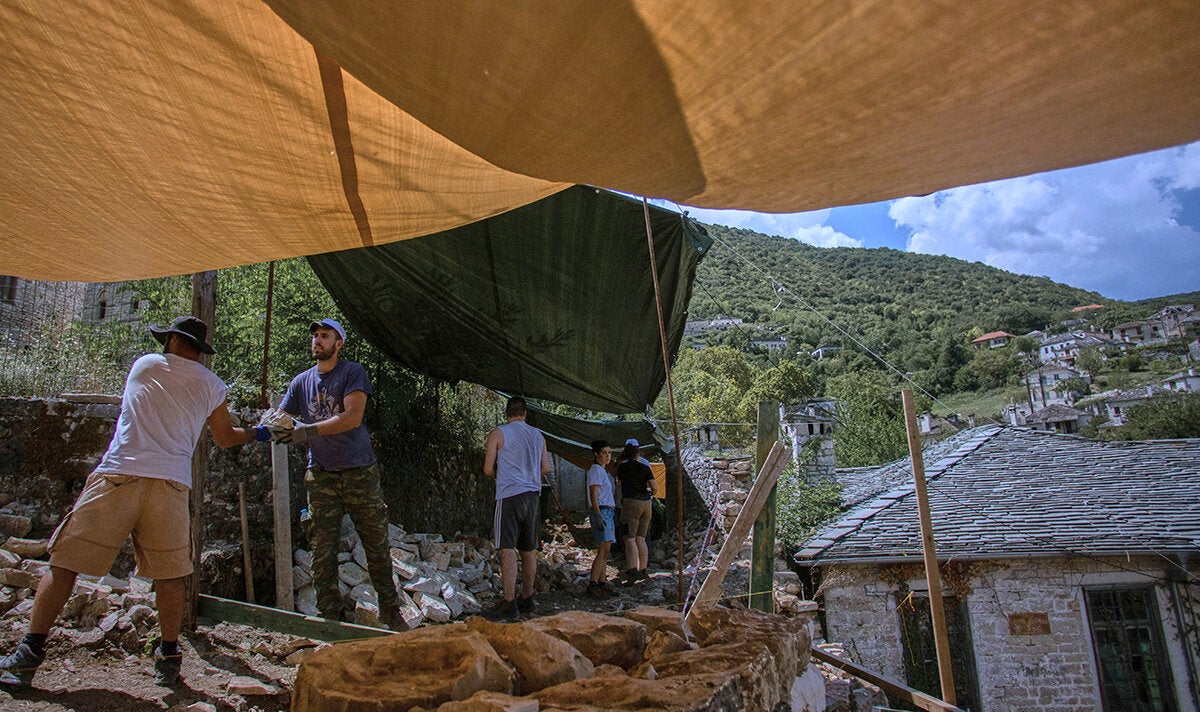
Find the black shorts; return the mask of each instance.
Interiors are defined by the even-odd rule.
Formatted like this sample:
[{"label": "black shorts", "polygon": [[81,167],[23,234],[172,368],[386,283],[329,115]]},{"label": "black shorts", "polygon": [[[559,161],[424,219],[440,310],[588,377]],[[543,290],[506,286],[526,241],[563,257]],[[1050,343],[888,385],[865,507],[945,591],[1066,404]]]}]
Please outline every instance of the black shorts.
[{"label": "black shorts", "polygon": [[540,492],[527,492],[505,498],[496,502],[494,525],[494,544],[497,549],[514,549],[524,552],[537,550],[537,526]]}]

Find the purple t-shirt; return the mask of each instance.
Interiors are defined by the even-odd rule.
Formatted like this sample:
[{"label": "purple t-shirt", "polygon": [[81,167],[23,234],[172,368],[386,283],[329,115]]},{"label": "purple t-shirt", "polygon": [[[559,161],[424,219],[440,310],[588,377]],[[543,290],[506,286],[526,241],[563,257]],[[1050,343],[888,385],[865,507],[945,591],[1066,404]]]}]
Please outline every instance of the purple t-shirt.
[{"label": "purple t-shirt", "polygon": [[[355,391],[362,391],[369,396],[373,392],[365,370],[358,362],[340,361],[333,369],[322,375],[315,366],[297,375],[290,384],[280,408],[306,423],[318,422],[345,411],[344,396]],[[309,448],[309,466],[317,466],[328,471],[370,466],[376,462],[367,429],[361,424],[348,431],[329,436],[312,435],[308,438]]]}]

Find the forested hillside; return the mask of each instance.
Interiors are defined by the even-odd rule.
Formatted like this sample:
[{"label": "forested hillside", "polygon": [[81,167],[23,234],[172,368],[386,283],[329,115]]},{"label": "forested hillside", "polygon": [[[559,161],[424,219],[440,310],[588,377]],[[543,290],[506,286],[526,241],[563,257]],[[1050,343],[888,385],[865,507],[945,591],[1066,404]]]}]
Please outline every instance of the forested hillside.
[{"label": "forested hillside", "polygon": [[[977,263],[947,257],[908,253],[889,249],[818,248],[794,240],[720,226],[708,226],[717,242],[700,266],[690,308],[692,320],[725,314],[745,319],[744,328],[701,337],[712,342],[741,346],[737,342],[768,334],[788,337],[786,357],[804,359],[818,345],[838,345],[857,353],[862,350],[838,330],[839,326],[904,373],[935,369],[947,348],[966,347],[972,335],[1001,330],[1020,335],[1072,317],[1071,307],[1093,304],[1116,306],[1123,303],[1040,277],[1022,276]],[[768,274],[787,290],[774,290]]]}]

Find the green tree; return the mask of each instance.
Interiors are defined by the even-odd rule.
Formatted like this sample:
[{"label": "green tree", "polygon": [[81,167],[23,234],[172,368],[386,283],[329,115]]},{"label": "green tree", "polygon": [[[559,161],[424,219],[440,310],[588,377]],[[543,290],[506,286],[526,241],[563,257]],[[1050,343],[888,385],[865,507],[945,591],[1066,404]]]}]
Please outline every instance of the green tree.
[{"label": "green tree", "polygon": [[827,395],[838,400],[838,424],[834,440],[835,459],[839,467],[856,467],[883,464],[903,457],[907,452],[907,439],[902,410],[895,388],[884,373],[876,370],[842,375],[830,379],[826,388]]},{"label": "green tree", "polygon": [[1094,376],[1099,373],[1104,363],[1104,359],[1098,347],[1094,346],[1085,346],[1080,348],[1075,360],[1075,366],[1076,370],[1089,375]]},{"label": "green tree", "polygon": [[1200,393],[1174,393],[1159,396],[1140,404],[1134,405],[1128,411],[1125,425],[1116,429],[1116,438],[1130,440],[1195,438],[1200,437]]},{"label": "green tree", "polygon": [[[810,536],[823,524],[842,512],[841,497],[844,486],[836,481],[805,482],[798,474],[796,466],[793,462],[781,473],[776,490],[777,524],[777,536],[785,544],[785,549],[791,549]],[[812,448],[806,448],[801,463],[802,468],[813,456]]]},{"label": "green tree", "polygon": [[811,398],[814,394],[814,379],[811,371],[789,360],[781,360],[779,364],[757,374],[740,407],[742,411],[756,412],[758,402],[769,401],[785,404],[792,404]]}]

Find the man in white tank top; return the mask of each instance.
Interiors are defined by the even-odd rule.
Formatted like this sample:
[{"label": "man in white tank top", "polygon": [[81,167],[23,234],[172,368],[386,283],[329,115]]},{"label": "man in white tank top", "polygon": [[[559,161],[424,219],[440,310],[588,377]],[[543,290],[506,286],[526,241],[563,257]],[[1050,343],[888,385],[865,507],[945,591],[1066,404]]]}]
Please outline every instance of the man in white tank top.
[{"label": "man in white tank top", "polygon": [[[483,472],[496,480],[496,506],[494,520],[494,544],[500,553],[503,599],[495,610],[498,617],[513,619],[524,613],[532,613],[535,607],[533,599],[536,565],[538,506],[542,477],[550,471],[550,465],[545,440],[540,431],[525,422],[527,412],[525,400],[518,396],[509,399],[506,408],[507,423],[492,430],[486,440]],[[522,597],[516,600],[517,554],[519,550],[521,559]]]}]

